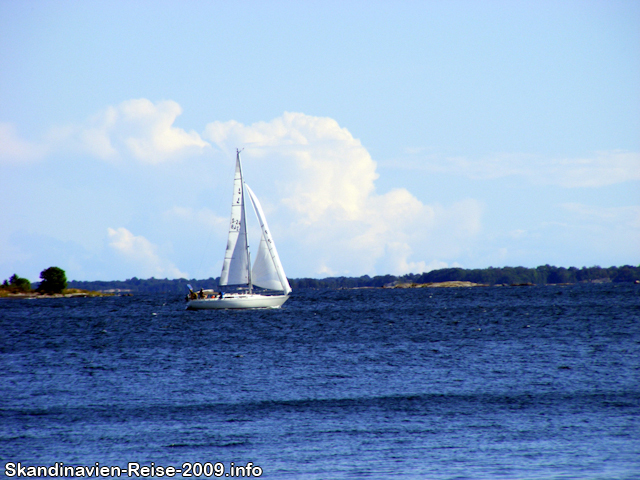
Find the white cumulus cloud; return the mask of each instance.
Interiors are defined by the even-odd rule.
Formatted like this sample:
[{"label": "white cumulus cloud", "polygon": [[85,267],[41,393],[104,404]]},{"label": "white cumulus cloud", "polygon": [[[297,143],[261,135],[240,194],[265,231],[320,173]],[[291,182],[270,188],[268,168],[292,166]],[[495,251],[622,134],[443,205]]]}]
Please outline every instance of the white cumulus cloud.
[{"label": "white cumulus cloud", "polygon": [[457,216],[452,222],[463,237],[449,240],[451,244],[477,234],[481,211],[477,208],[436,208],[423,204],[406,189],[396,189],[382,194],[375,192],[376,164],[358,139],[332,119],[311,116],[300,113],[287,113],[271,121],[245,125],[235,121],[210,123],[206,128],[204,136],[224,151],[231,153],[236,146],[245,146],[244,159],[245,180],[253,185],[255,178],[259,185],[255,192],[268,191],[267,205],[276,217],[277,230],[310,268],[314,275],[338,274],[351,275],[383,271],[396,274],[428,270],[431,265],[442,264],[436,257],[438,248],[431,251],[423,247],[439,224],[448,224],[447,216]]},{"label": "white cumulus cloud", "polygon": [[130,264],[138,273],[135,275],[141,277],[151,276],[159,278],[187,278],[188,274],[182,272],[171,262],[159,256],[157,246],[152,243],[143,236],[137,236],[124,227],[114,229],[108,227],[109,246]]},{"label": "white cumulus cloud", "polygon": [[105,160],[115,160],[125,158],[132,158],[146,164],[157,164],[201,153],[209,144],[201,138],[199,134],[193,131],[189,132],[174,126],[175,119],[183,112],[180,105],[173,101],[161,101],[154,103],[147,99],[132,99],[115,106],[110,106],[79,124],[60,126],[52,128],[46,136],[46,142],[53,151],[64,151],[68,150],[80,152]]}]

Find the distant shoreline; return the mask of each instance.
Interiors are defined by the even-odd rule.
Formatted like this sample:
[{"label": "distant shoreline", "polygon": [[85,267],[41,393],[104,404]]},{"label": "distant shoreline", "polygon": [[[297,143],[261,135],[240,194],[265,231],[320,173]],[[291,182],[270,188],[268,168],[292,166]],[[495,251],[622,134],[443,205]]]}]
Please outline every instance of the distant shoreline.
[{"label": "distant shoreline", "polygon": [[[312,289],[385,288],[409,288],[405,285],[425,286],[433,288],[442,287],[507,286],[580,284],[591,283],[633,283],[640,280],[640,266],[598,267],[567,268],[545,265],[534,268],[516,267],[503,267],[479,269],[445,268],[419,274],[363,276],[357,277],[295,278],[288,278],[293,290]],[[191,284],[194,290],[205,289],[219,290],[219,278],[195,279],[182,278],[178,279],[142,278],[135,277],[125,280],[101,281],[69,281],[67,287],[103,293],[123,294],[172,293],[183,295],[188,292]]]}]

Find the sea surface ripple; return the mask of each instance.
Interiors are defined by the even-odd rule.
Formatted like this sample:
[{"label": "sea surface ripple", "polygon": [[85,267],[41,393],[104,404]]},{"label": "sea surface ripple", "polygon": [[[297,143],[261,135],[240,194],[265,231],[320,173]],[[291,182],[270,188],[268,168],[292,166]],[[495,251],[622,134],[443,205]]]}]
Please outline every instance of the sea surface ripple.
[{"label": "sea surface ripple", "polygon": [[183,462],[257,464],[267,479],[640,479],[640,286],[608,284],[534,287],[314,290],[298,290],[282,308],[251,311],[186,311],[183,298],[175,295],[138,295],[130,297],[0,300],[0,461],[36,465],[121,465],[131,462],[179,467]]}]

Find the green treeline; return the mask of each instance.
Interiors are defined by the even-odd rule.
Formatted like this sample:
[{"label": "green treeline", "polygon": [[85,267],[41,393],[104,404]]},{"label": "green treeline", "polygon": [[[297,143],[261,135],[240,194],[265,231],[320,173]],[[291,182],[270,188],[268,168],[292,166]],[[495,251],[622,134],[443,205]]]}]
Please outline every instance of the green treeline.
[{"label": "green treeline", "polygon": [[[40,273],[41,282],[38,285],[36,291],[43,294],[53,294],[62,293],[67,287],[67,281],[65,271],[57,267],[49,267]],[[28,279],[19,277],[16,273],[8,279],[4,281],[0,287],[1,293],[28,293],[33,291],[31,283]]]},{"label": "green treeline", "polygon": [[431,283],[455,281],[466,281],[480,284],[495,285],[534,284],[538,285],[589,282],[633,282],[640,279],[640,267],[630,266],[602,268],[598,266],[578,268],[572,267],[568,268],[545,265],[536,268],[514,267],[507,267],[479,269],[445,268],[420,274],[409,274],[397,277],[390,275],[370,277],[366,275],[361,277],[335,277],[318,280],[307,278],[290,280],[292,288],[344,288],[389,286],[395,283]]},{"label": "green treeline", "polygon": [[13,274],[8,280],[4,280],[2,284],[2,289],[12,293],[30,292],[32,290],[30,281],[28,279],[20,277],[16,274]]},{"label": "green treeline", "polygon": [[[536,268],[508,267],[477,269],[447,268],[419,274],[409,274],[401,276],[387,275],[371,277],[367,275],[359,277],[330,277],[322,279],[305,278],[289,279],[293,289],[316,288],[344,288],[392,286],[397,283],[429,283],[453,281],[467,281],[475,283],[492,285],[537,284],[535,285],[595,282],[629,282],[640,281],[640,266],[628,266],[603,268],[598,266],[578,268],[572,267],[568,268],[545,265]],[[135,277],[124,281],[69,281],[69,287],[88,290],[105,291],[111,290],[136,293],[187,293],[189,283],[196,289],[218,289],[218,277],[201,280],[191,279],[139,279]]]}]

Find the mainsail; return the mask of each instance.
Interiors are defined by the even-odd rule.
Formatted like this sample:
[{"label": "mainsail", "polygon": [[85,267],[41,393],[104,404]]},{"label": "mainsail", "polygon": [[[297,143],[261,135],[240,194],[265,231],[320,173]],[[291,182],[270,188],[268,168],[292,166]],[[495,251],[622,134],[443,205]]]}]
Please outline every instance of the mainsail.
[{"label": "mainsail", "polygon": [[249,272],[249,266],[250,262],[248,249],[243,184],[242,170],[238,151],[237,157],[232,200],[231,213],[231,218],[228,239],[219,285],[246,285],[250,283]]},{"label": "mainsail", "polygon": [[284,290],[285,295],[291,292],[291,288],[285,274],[274,243],[269,232],[269,229],[260,203],[251,189],[245,183],[245,187],[248,193],[261,227],[262,235],[257,255],[253,266],[251,275],[253,284],[265,288],[275,290]]}]

